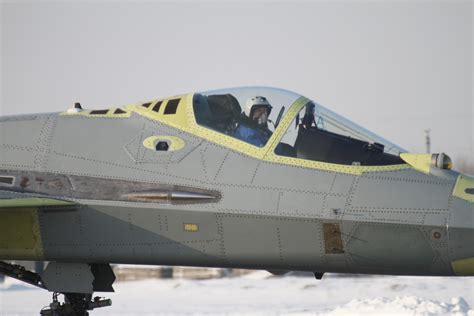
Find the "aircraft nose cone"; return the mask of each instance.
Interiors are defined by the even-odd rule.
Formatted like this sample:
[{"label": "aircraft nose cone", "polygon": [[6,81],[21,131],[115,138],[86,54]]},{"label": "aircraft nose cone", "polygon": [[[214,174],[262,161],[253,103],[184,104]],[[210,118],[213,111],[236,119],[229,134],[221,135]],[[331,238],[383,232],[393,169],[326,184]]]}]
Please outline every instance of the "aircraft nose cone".
[{"label": "aircraft nose cone", "polygon": [[454,189],[452,198],[450,219],[448,225],[449,244],[451,257],[451,263],[453,271],[457,275],[465,275],[474,276],[474,178],[464,175],[459,176]]}]

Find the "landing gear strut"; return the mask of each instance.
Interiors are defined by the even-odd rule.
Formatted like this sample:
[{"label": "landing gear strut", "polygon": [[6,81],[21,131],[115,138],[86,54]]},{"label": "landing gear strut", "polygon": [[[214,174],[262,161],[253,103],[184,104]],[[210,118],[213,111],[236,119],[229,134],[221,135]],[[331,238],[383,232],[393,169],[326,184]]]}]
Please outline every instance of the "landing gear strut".
[{"label": "landing gear strut", "polygon": [[[40,315],[43,316],[87,316],[90,314],[87,312],[97,308],[111,306],[113,302],[109,299],[103,299],[99,297],[92,298],[92,294],[74,293],[53,293],[53,301],[48,308],[41,310]],[[60,303],[58,299],[59,294],[64,294],[64,303]]]},{"label": "landing gear strut", "polygon": [[[87,312],[97,308],[111,306],[113,302],[109,299],[105,299],[98,297],[92,297],[92,293],[73,293],[53,292],[53,300],[49,307],[41,310],[40,315],[43,316],[87,316],[90,314]],[[27,270],[23,266],[9,264],[0,260],[0,274],[8,276],[43,289],[48,290],[40,275],[34,272]],[[106,276],[105,281],[106,286],[101,286],[107,290],[110,285],[108,285],[111,276],[106,273],[101,274],[102,278],[101,280],[100,274],[101,266],[91,266],[91,268],[97,275],[96,281],[99,283],[104,280],[104,275]],[[58,297],[60,294],[64,294],[64,303],[59,302]],[[112,282],[115,278],[114,276]]]},{"label": "landing gear strut", "polygon": [[27,270],[23,267],[19,265],[14,265],[10,264],[0,261],[0,274],[10,277],[40,288],[45,289],[45,287],[39,275],[33,272]]}]

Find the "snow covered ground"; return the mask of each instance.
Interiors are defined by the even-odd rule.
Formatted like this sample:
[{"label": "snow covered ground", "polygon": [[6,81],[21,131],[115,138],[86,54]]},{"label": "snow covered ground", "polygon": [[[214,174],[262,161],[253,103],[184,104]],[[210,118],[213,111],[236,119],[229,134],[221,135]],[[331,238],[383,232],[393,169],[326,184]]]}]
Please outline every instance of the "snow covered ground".
[{"label": "snow covered ground", "polygon": [[[329,273],[320,281],[307,277],[275,277],[264,271],[258,271],[241,277],[205,280],[165,279],[157,279],[141,281],[119,282],[114,285],[116,292],[111,294],[103,293],[113,300],[113,306],[93,311],[92,315],[233,315],[408,315],[463,315],[474,316],[474,278],[414,277],[369,276],[361,277],[345,277]],[[8,278],[2,288],[0,284],[0,315],[38,315],[39,309],[50,301],[50,293],[21,284]]]}]

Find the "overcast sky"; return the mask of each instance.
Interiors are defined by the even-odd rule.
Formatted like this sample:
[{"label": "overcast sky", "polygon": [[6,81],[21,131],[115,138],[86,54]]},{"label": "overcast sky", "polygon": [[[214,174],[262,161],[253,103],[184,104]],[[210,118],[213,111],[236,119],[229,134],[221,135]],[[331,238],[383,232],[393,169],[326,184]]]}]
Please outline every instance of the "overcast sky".
[{"label": "overcast sky", "polygon": [[389,2],[375,1],[299,2],[274,3],[268,2],[108,2],[100,4],[89,2],[19,2],[3,1],[1,7],[0,114],[61,111],[80,101],[85,107],[98,108],[121,105],[179,93],[243,85],[275,86],[296,91],[411,151],[425,152],[424,129],[431,128],[433,152],[443,151],[458,159],[463,157],[474,160],[473,45],[473,1],[409,1]]}]

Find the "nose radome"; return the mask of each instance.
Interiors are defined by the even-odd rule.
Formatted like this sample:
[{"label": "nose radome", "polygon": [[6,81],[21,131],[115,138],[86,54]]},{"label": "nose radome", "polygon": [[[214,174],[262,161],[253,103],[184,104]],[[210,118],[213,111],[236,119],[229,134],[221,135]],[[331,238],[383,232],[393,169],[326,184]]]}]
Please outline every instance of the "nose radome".
[{"label": "nose radome", "polygon": [[474,276],[474,178],[464,175],[460,175],[457,180],[454,188],[450,212],[450,219],[448,225],[449,245],[451,257],[451,263],[453,271],[456,275],[469,276]]}]

